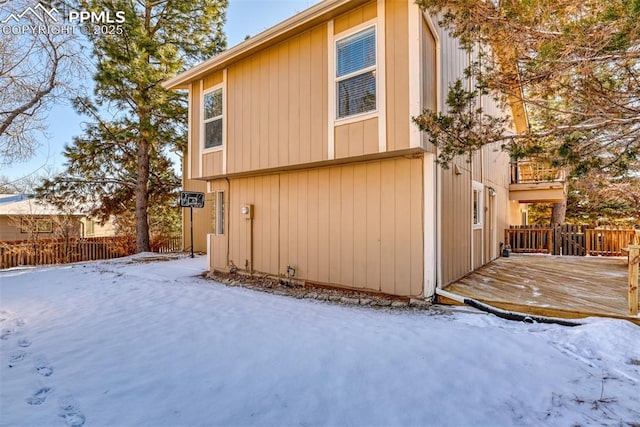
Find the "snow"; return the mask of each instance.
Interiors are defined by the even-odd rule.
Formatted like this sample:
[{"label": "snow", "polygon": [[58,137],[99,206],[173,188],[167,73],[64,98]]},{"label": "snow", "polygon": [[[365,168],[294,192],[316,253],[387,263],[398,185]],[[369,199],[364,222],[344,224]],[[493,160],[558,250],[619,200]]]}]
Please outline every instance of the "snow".
[{"label": "snow", "polygon": [[593,319],[578,327],[511,322],[469,309],[387,310],[336,305],[223,286],[198,275],[205,270],[205,257],[143,262],[139,256],[118,260],[33,269],[16,269],[0,272],[0,426],[238,426],[261,425],[295,426],[514,425],[627,425],[640,422],[640,328],[626,321]]}]

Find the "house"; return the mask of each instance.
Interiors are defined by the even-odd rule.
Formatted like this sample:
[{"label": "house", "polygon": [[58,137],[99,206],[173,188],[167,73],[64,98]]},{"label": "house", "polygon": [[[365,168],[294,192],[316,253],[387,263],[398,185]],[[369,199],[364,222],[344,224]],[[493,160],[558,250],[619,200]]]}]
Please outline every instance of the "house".
[{"label": "house", "polygon": [[[520,222],[519,199],[510,200],[511,171],[509,155],[496,147],[487,147],[442,169],[436,162],[436,149],[410,120],[425,108],[442,109],[449,83],[461,76],[470,59],[467,52],[412,1],[374,0],[326,0],[167,81],[164,87],[189,91],[188,152],[184,159],[184,189],[206,191],[205,209],[194,211],[195,247],[205,249],[211,270],[237,269],[275,275],[292,275],[300,281],[422,298],[432,297],[436,290],[499,256],[500,239],[507,224]],[[488,98],[484,108],[492,107]]]},{"label": "house", "polygon": [[11,241],[30,240],[36,238],[85,237],[99,237],[115,235],[115,226],[110,222],[102,224],[83,213],[75,211],[69,212],[64,212],[51,204],[34,198],[26,194],[0,194],[0,241]]}]

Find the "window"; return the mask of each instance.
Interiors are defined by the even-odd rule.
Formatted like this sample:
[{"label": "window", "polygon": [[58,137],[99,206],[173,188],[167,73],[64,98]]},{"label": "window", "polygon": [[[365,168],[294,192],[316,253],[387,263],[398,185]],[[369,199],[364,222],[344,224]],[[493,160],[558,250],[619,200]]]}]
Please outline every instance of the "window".
[{"label": "window", "polygon": [[376,27],[371,27],[336,41],[336,81],[337,119],[377,110],[376,84]]},{"label": "window", "polygon": [[41,218],[35,218],[27,217],[25,218],[21,218],[21,233],[37,234],[40,233],[53,233],[53,223],[51,219]]},{"label": "window", "polygon": [[95,233],[95,226],[96,222],[92,220],[88,220],[86,224],[86,234],[89,235],[94,235]]},{"label": "window", "polygon": [[473,228],[482,228],[483,206],[483,187],[481,183],[474,182],[473,185],[472,216],[472,220]]},{"label": "window", "polygon": [[223,191],[213,192],[212,203],[212,228],[213,234],[219,235],[223,235],[225,231],[224,228],[225,201]]},{"label": "window", "polygon": [[216,204],[217,206],[217,219],[216,230],[217,234],[222,235],[225,233],[224,221],[225,209],[225,203],[224,192],[220,191],[217,193],[218,199]]},{"label": "window", "polygon": [[223,93],[222,88],[219,88],[204,94],[203,100],[204,120],[204,148],[207,149],[219,147],[223,146]]}]

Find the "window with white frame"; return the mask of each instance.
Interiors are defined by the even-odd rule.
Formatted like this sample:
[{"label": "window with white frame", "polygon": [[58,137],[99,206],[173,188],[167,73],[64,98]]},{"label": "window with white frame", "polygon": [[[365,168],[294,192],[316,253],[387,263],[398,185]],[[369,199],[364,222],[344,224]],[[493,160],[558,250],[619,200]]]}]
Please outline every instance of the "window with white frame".
[{"label": "window with white frame", "polygon": [[472,222],[473,228],[481,228],[483,219],[483,185],[477,182],[473,182],[473,189],[472,212]]},{"label": "window with white frame", "polygon": [[337,103],[336,118],[339,119],[368,112],[375,111],[377,107],[376,80],[376,27],[372,26],[336,41],[336,99]]},{"label": "window with white frame", "polygon": [[223,92],[221,87],[208,92],[204,93],[203,100],[204,122],[204,148],[207,149],[219,147],[223,146]]},{"label": "window with white frame", "polygon": [[224,191],[218,191],[212,193],[212,219],[211,223],[212,227],[212,233],[216,235],[224,235],[225,231],[224,214],[225,216],[225,202]]},{"label": "window with white frame", "polygon": [[224,220],[225,212],[225,195],[223,191],[217,192],[216,215],[217,219],[216,224],[216,234],[221,235],[225,235],[225,224]]}]

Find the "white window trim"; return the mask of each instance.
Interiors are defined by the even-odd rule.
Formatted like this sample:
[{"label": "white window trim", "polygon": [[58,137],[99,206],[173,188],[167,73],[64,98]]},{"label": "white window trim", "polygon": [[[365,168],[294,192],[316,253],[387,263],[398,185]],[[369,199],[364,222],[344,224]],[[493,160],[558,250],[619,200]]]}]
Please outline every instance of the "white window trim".
[{"label": "white window trim", "polygon": [[218,236],[223,236],[227,233],[226,226],[225,216],[226,212],[226,201],[225,199],[226,195],[226,191],[222,190],[215,191],[216,203],[216,215],[215,234]]},{"label": "white window trim", "polygon": [[[327,21],[327,52],[328,56],[327,67],[327,73],[330,82],[327,86],[328,112],[327,129],[327,158],[331,160],[335,159],[335,127],[378,117],[378,150],[381,154],[387,151],[386,74],[386,26],[385,19],[386,13],[385,0],[377,0],[377,16],[373,19],[334,35],[334,20]],[[335,77],[336,71],[335,44],[336,40],[374,25],[376,26],[376,63],[377,69],[376,80],[377,88],[376,111],[363,113],[336,120],[336,92]]]},{"label": "white window trim", "polygon": [[[202,92],[201,107],[200,109],[201,113],[201,128],[200,132],[201,136],[201,141],[200,146],[202,154],[220,151],[224,150],[226,143],[226,128],[225,124],[226,108],[226,93],[223,82],[207,89]],[[204,114],[204,100],[206,95],[221,89],[222,93],[222,115],[213,117],[205,122]],[[216,120],[218,119],[222,119],[222,143],[220,146],[205,148],[205,124],[210,121]]]},{"label": "white window trim", "polygon": [[[484,219],[484,186],[482,183],[475,181],[472,182],[471,207],[471,214],[472,224],[473,230],[483,229]],[[473,209],[474,193],[478,191],[478,224],[474,223],[473,213]]]},{"label": "white window trim", "polygon": [[[334,127],[355,122],[362,121],[379,116],[380,107],[381,105],[379,95],[381,89],[380,76],[378,71],[381,60],[380,56],[380,51],[378,47],[380,43],[378,19],[376,18],[363,23],[337,34],[331,37],[330,50],[330,54],[332,58],[330,73],[332,85],[329,90],[333,92],[333,102],[331,114],[330,121],[333,121]],[[375,70],[376,72],[376,106],[374,110],[338,118],[338,109],[337,82]],[[336,46],[338,42],[354,34],[370,28],[374,28],[375,40],[376,64],[372,66],[338,77],[336,76],[337,72]]]}]

